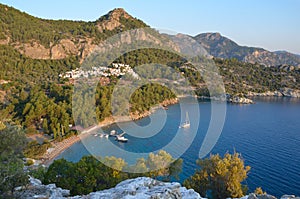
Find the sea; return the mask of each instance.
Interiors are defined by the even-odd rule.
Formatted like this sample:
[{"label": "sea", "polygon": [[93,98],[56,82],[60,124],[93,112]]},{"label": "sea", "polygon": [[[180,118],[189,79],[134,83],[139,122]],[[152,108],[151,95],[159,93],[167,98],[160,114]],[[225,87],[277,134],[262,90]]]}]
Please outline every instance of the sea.
[{"label": "sea", "polygon": [[[89,135],[60,154],[56,159],[64,158],[74,162],[79,161],[84,155],[105,156],[113,156],[120,157],[130,164],[134,163],[137,158],[146,157],[152,152],[157,153],[160,149],[165,150],[174,157],[183,159],[183,170],[180,176],[180,183],[192,175],[198,167],[196,161],[199,157],[204,158],[217,153],[223,155],[227,152],[231,153],[235,151],[240,153],[246,165],[251,167],[248,177],[243,183],[249,187],[249,191],[253,192],[256,187],[260,187],[269,194],[279,197],[285,194],[292,194],[300,196],[300,99],[279,97],[258,97],[253,99],[255,104],[240,105],[236,104],[215,104],[208,100],[203,100],[192,98],[181,99],[179,104],[168,106],[167,110],[163,108],[157,110],[151,115],[137,121],[114,124],[103,128]],[[111,130],[115,130],[119,133],[126,132],[124,136],[129,139],[127,143],[122,143],[115,141],[114,137],[104,138],[93,134],[98,133],[110,133]],[[191,125],[190,128],[180,128],[181,123],[187,120],[187,115]],[[213,111],[220,111],[221,117],[217,117]],[[212,107],[220,106],[220,110]],[[204,147],[207,142],[210,147]],[[199,151],[204,148],[204,154]],[[211,127],[215,132],[209,131]],[[212,128],[216,126],[221,128]]]}]

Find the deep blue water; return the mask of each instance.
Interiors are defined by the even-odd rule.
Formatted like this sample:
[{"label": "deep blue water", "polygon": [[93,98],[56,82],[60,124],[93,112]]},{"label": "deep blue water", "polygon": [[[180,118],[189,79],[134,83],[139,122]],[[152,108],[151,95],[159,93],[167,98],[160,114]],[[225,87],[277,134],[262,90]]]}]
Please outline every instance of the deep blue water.
[{"label": "deep blue water", "polygon": [[[293,194],[300,196],[300,100],[289,98],[256,98],[256,104],[250,105],[239,105],[227,104],[227,109],[225,123],[222,133],[211,153],[218,153],[222,154],[235,151],[241,153],[246,165],[252,166],[246,182],[251,191],[260,186],[269,193],[278,197],[284,194]],[[135,162],[135,156],[127,155],[121,151],[128,151],[134,154],[151,152],[167,146],[166,150],[174,156],[180,156],[184,159],[183,171],[181,175],[181,181],[193,174],[197,166],[195,162],[198,157],[200,148],[207,131],[211,116],[211,103],[203,100],[198,103],[190,99],[186,99],[181,102],[183,103],[170,106],[167,111],[161,110],[157,111],[149,117],[140,120],[135,123],[122,123],[122,130],[120,130],[116,124],[103,129],[105,133],[114,128],[120,132],[124,129],[128,134],[125,136],[130,139],[128,143],[118,143],[112,138],[108,139],[91,136],[89,136],[81,142],[75,144],[60,155],[58,158],[64,158],[71,161],[78,161],[83,155],[90,155],[90,152],[99,156],[112,155],[124,158],[127,162],[131,163]],[[177,129],[181,121],[179,120],[184,120],[186,111],[188,112],[191,122],[191,129]],[[148,138],[139,138],[132,135],[150,135],[154,131],[158,133]],[[181,155],[180,150],[184,150],[185,146],[189,148]],[[158,128],[160,123],[164,124],[162,129]],[[200,121],[196,118],[200,112]],[[114,151],[112,148],[123,149]],[[177,140],[174,144],[172,140]],[[147,157],[146,153],[143,157]]]}]

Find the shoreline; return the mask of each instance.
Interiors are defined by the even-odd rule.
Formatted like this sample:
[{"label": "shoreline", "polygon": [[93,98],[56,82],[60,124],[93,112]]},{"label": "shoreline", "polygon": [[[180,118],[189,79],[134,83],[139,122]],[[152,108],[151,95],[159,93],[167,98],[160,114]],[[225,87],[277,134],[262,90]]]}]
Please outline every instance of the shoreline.
[{"label": "shoreline", "polygon": [[[79,135],[75,135],[65,139],[63,141],[51,143],[53,147],[50,147],[53,149],[51,151],[44,154],[41,159],[41,164],[46,166],[47,168],[53,162],[55,158],[59,156],[62,153],[73,145],[78,142],[83,138],[89,135],[93,131],[99,128],[106,127],[115,123],[122,122],[127,122],[141,119],[150,115],[156,111],[158,109],[166,106],[175,104],[179,102],[178,98],[184,98],[184,95],[183,97],[179,97],[174,99],[166,100],[159,104],[153,107],[148,111],[145,112],[141,114],[130,114],[130,117],[126,116],[122,116],[116,117],[111,116],[106,118],[97,125],[89,127],[90,128],[84,129],[83,129]],[[288,96],[266,96],[269,97],[277,97],[284,98]],[[196,97],[199,99],[210,99],[208,98],[203,98],[203,96],[201,97]],[[251,97],[257,97],[254,95],[252,96],[248,96]],[[258,96],[261,97],[263,96]]]},{"label": "shoreline", "polygon": [[130,114],[130,116],[121,116],[115,117],[111,116],[107,118],[106,118],[97,125],[93,126],[92,126],[81,131],[79,135],[74,135],[59,142],[56,141],[52,143],[52,147],[48,149],[49,151],[48,151],[42,156],[41,160],[41,164],[47,167],[48,167],[52,164],[56,157],[57,157],[66,150],[79,141],[89,135],[93,131],[103,127],[106,127],[115,123],[120,122],[127,122],[141,119],[150,115],[160,108],[178,103],[180,101],[177,98],[173,99],[166,100],[153,107],[148,111],[145,112],[141,114]]}]

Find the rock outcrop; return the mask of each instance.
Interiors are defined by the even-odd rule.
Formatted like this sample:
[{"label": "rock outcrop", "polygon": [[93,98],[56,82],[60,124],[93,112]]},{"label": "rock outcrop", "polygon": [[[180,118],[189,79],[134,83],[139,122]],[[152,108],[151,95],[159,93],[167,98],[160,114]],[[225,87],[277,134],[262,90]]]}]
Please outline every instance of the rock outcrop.
[{"label": "rock outcrop", "polygon": [[290,97],[299,98],[300,96],[300,90],[287,88],[284,88],[280,89],[280,91],[281,92],[283,96]]},{"label": "rock outcrop", "polygon": [[122,18],[122,17],[126,19],[133,19],[124,9],[120,8],[117,8],[111,11],[107,14],[100,18],[98,23],[97,26],[100,32],[103,32],[103,30],[113,30],[116,28],[124,28],[120,22],[120,18]]},{"label": "rock outcrop", "polygon": [[[239,199],[277,199],[277,198],[271,195],[267,194],[257,195],[253,193],[250,194]],[[293,195],[284,195],[279,199],[300,199],[300,197],[297,197]]]},{"label": "rock outcrop", "polygon": [[247,98],[235,96],[233,98],[232,96],[229,100],[229,102],[236,104],[252,104],[254,103],[253,100]]},{"label": "rock outcrop", "polygon": [[126,180],[120,183],[114,188],[106,190],[91,193],[85,196],[77,196],[72,198],[75,199],[122,199],[128,198],[147,199],[171,199],[175,198],[190,199],[201,199],[201,196],[192,189],[187,190],[185,187],[181,187],[180,183],[166,183],[155,180],[150,178],[144,177],[138,177],[140,178]]},{"label": "rock outcrop", "polygon": [[[145,177],[140,177],[133,179],[129,179],[122,182],[117,185],[113,188],[101,191],[93,192],[87,195],[75,196],[71,197],[69,192],[71,191],[56,187],[56,184],[43,185],[40,180],[30,177],[30,184],[26,189],[16,188],[15,197],[25,199],[31,199],[33,198],[42,199],[46,198],[51,199],[61,199],[65,198],[74,199],[207,199],[202,197],[192,189],[188,189],[181,186],[178,182],[169,183],[158,181],[151,178]],[[247,195],[239,199],[278,199],[271,195],[266,194],[260,195],[252,194]],[[284,195],[279,199],[300,199],[300,198],[293,195]]]},{"label": "rock outcrop", "polygon": [[72,199],[126,199],[132,198],[141,199],[170,199],[174,198],[191,199],[201,199],[201,197],[198,193],[191,189],[187,189],[176,182],[172,183],[166,183],[162,182],[146,177],[141,177],[134,179],[129,179],[122,182],[117,185],[113,188],[101,191],[93,192],[87,195],[77,196],[70,197],[70,192],[68,190],[57,188],[55,184],[43,185],[40,180],[36,179],[30,177],[30,182],[29,187],[22,191],[20,187],[16,189],[16,197],[20,198],[29,199],[35,198],[40,199],[44,198],[55,199],[69,198]]},{"label": "rock outcrop", "polygon": [[58,59],[62,59],[66,58],[70,56],[78,56],[82,58],[83,59],[86,57],[95,49],[96,45],[94,43],[93,45],[93,40],[88,38],[80,39],[71,38],[69,39],[63,39],[54,44],[51,44],[50,48],[47,48],[41,44],[35,41],[33,41],[30,43],[21,43],[13,44],[14,48],[18,50],[21,54],[23,54],[28,57],[35,59],[54,59],[54,60]]},{"label": "rock outcrop", "polygon": [[26,189],[22,189],[21,187],[16,188],[16,190],[15,194],[16,198],[29,199],[35,198],[40,199],[46,199],[44,198],[52,199],[56,199],[65,198],[69,196],[70,195],[70,191],[68,190],[56,187],[56,185],[55,184],[43,185],[40,180],[30,177],[29,181],[29,185]]}]

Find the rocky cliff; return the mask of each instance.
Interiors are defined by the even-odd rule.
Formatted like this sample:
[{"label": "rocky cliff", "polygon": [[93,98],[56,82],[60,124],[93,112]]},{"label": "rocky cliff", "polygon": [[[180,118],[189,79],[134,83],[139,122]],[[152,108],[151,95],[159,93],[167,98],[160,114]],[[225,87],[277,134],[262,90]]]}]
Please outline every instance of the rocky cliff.
[{"label": "rocky cliff", "polygon": [[[16,197],[20,198],[29,199],[33,198],[42,199],[46,198],[53,199],[61,199],[65,198],[76,199],[139,199],[202,199],[202,197],[192,189],[187,189],[176,182],[172,183],[168,183],[162,182],[146,177],[140,177],[138,178],[126,180],[120,183],[113,188],[101,191],[94,192],[87,195],[69,197],[70,192],[66,190],[56,187],[55,184],[43,185],[39,179],[30,178],[30,182],[29,186],[25,189],[17,188]],[[262,195],[250,194],[240,199],[276,199],[276,197],[266,194]],[[285,195],[280,198],[283,199],[300,199],[300,198],[293,195]]]},{"label": "rocky cliff", "polygon": [[82,59],[89,55],[95,48],[99,42],[110,36],[122,31],[136,28],[147,27],[147,25],[141,21],[129,15],[124,9],[120,8],[115,9],[93,22],[74,21],[64,20],[47,20],[34,17],[8,6],[0,4],[0,45],[10,45],[26,56],[35,59],[62,59],[71,56],[77,56]]}]

